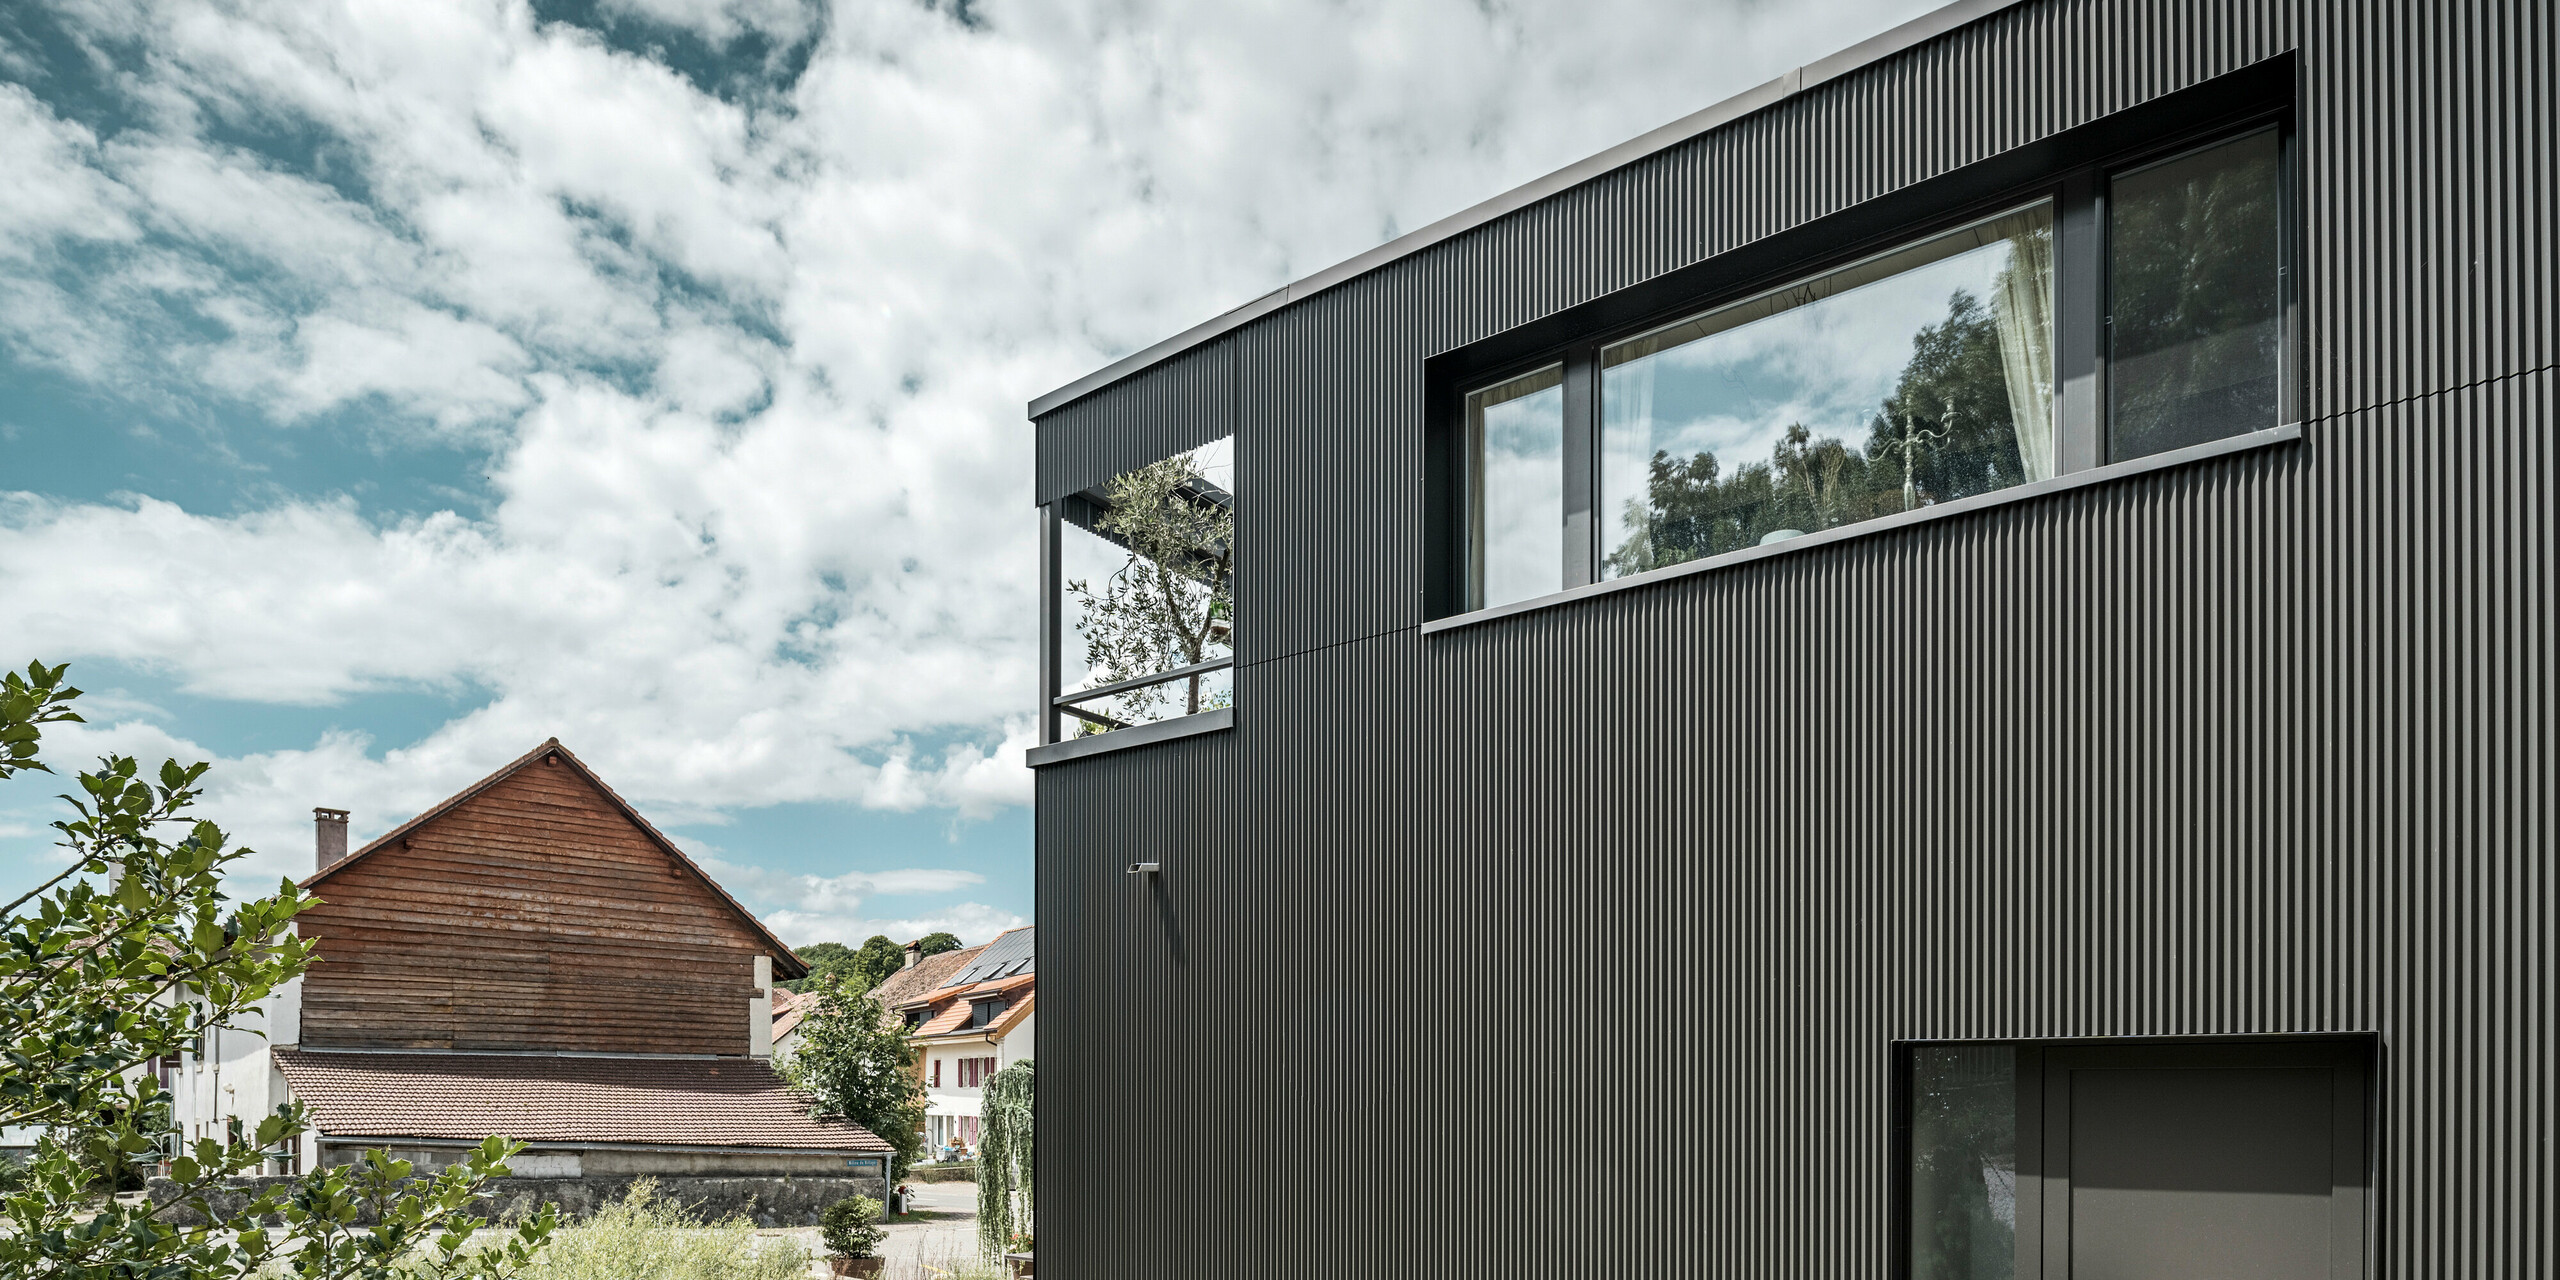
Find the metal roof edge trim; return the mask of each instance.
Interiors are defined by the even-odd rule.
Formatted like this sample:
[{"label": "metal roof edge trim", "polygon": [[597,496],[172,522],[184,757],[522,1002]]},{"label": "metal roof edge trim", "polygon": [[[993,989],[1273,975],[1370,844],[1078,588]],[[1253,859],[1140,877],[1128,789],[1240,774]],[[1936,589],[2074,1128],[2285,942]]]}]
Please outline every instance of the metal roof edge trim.
[{"label": "metal roof edge trim", "polygon": [[1290,303],[1314,296],[1387,264],[1692,139],[1724,125],[2026,0],[1958,0],[1821,59],[1789,70],[1772,79],[1272,291],[1029,401],[1028,416],[1035,420],[1183,352],[1229,333]]}]

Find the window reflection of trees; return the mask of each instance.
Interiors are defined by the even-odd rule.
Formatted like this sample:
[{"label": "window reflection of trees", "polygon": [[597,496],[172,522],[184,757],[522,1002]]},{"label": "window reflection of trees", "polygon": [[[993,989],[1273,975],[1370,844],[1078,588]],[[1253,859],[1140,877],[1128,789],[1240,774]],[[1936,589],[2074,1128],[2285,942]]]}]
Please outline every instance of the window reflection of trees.
[{"label": "window reflection of trees", "polygon": [[2281,338],[2279,157],[2277,137],[2271,129],[2118,178],[2110,208],[2110,433],[2114,458],[2138,456],[2277,425]]},{"label": "window reflection of trees", "polygon": [[1857,445],[1792,423],[1768,459],[1726,468],[1711,450],[1682,459],[1659,449],[1652,455],[1644,497],[1629,500],[1625,518],[1629,536],[1607,556],[1611,572],[1625,575],[1745,548],[1779,536],[1815,531],[2023,483],[2030,478],[2013,413],[2008,365],[1994,311],[1968,290],[1955,291],[1941,320],[1916,331],[1912,354]]},{"label": "window reflection of trees", "polygon": [[2006,1045],[1929,1048],[1913,1053],[1910,1162],[1912,1280],[2007,1280],[2015,1270],[2016,1107],[2015,1050]]}]

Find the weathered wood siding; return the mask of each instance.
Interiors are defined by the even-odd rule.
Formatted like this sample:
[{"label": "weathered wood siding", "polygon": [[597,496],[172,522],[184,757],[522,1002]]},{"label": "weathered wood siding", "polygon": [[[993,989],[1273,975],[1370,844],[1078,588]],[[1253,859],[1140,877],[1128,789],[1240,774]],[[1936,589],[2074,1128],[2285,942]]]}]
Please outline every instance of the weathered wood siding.
[{"label": "weathered wood siding", "polygon": [[302,1043],[317,1047],[423,1048],[745,1054],[754,958],[765,946],[718,894],[670,856],[570,765],[535,762],[410,832],[406,840],[364,856],[314,887],[324,904],[301,918],[303,935],[315,938],[321,960],[305,979]]}]

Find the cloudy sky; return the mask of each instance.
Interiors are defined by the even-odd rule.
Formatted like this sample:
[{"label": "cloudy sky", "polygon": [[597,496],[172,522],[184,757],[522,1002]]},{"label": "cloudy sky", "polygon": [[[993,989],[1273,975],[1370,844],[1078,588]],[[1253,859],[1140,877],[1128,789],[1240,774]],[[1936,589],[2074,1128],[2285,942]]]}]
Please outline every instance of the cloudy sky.
[{"label": "cloudy sky", "polygon": [[[1932,8],[1937,0],[1150,3],[1146,0],[450,0],[10,0],[0,22],[0,662],[71,661],[93,724],[54,742],[66,761],[110,750],[216,761],[210,812],[259,847],[262,877],[308,869],[312,805],[350,808],[361,840],[557,734],[796,942],[950,928],[975,941],[1031,915],[1027,709],[1035,688],[1028,398],[1244,300]],[[27,885],[52,863],[48,782],[0,785],[0,883]]]}]

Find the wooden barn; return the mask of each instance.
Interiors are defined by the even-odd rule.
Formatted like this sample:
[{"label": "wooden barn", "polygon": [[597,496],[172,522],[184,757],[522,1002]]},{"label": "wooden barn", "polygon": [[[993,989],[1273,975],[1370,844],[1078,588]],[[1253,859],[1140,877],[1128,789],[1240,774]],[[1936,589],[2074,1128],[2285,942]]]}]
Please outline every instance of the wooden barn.
[{"label": "wooden barn", "polygon": [[560,1178],[838,1178],[869,1195],[885,1192],[888,1144],[839,1118],[815,1118],[772,1069],[771,984],[806,972],[789,948],[555,738],[359,849],[347,851],[345,810],[316,809],[318,867],[301,883],[322,900],[297,923],[320,960],[245,1029],[213,1033],[171,1072],[188,1138],[240,1134],[287,1101],[305,1104],[316,1125],[296,1149],[274,1153],[275,1172],[342,1163],[380,1147],[433,1169],[493,1132],[526,1141],[516,1174]]}]

